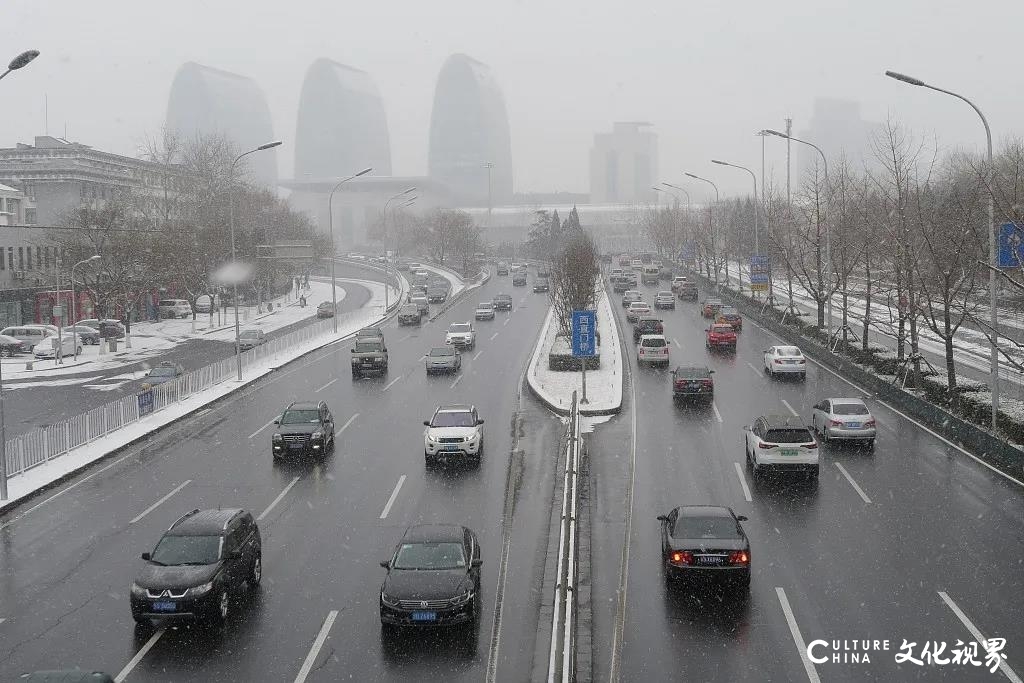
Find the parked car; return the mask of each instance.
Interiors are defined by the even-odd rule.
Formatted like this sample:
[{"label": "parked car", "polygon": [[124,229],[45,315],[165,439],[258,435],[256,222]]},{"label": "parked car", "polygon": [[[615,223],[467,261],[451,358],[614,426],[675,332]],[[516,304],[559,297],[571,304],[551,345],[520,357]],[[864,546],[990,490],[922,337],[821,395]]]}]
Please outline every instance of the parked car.
[{"label": "parked car", "polygon": [[426,374],[429,375],[439,372],[456,373],[461,369],[461,354],[455,346],[432,347],[424,360]]},{"label": "parked car", "polygon": [[778,345],[765,349],[763,358],[765,371],[773,377],[777,375],[794,374],[801,379],[806,379],[806,360],[799,348],[794,346]]},{"label": "parked car", "polygon": [[718,312],[715,318],[716,323],[730,324],[737,333],[742,332],[742,317],[736,308],[729,306],[723,306]]},{"label": "parked car", "polygon": [[743,592],[749,591],[751,572],[751,555],[749,541],[740,523],[748,520],[744,515],[737,516],[729,507],[701,505],[678,506],[667,514],[656,517],[661,524],[661,550],[666,579],[685,581],[690,587],[699,579],[720,580],[736,587]]},{"label": "parked car", "polygon": [[628,308],[632,303],[642,301],[642,294],[637,290],[631,289],[623,292],[622,303],[623,307]]},{"label": "parked car", "polygon": [[659,291],[656,296],[654,304],[656,309],[675,309],[675,295],[670,291]]},{"label": "parked car", "polygon": [[4,328],[0,333],[5,336],[11,337],[21,341],[26,352],[32,351],[35,346],[47,338],[56,335],[56,328],[50,326],[38,325],[23,325]]},{"label": "parked car", "polygon": [[633,344],[638,343],[641,336],[647,334],[664,335],[664,329],[663,321],[659,318],[647,317],[641,317],[637,322],[633,329]]},{"label": "parked car", "polygon": [[254,328],[250,328],[241,331],[239,335],[239,346],[240,350],[245,350],[254,348],[265,343],[265,334],[262,329]]},{"label": "parked car", "polygon": [[668,367],[670,360],[670,355],[669,344],[663,335],[641,335],[637,347],[637,360],[638,364],[658,364]]},{"label": "parked car", "polygon": [[74,333],[79,335],[84,345],[98,345],[101,340],[101,334],[99,330],[79,323],[79,324],[64,327],[63,330],[69,332]]},{"label": "parked car", "polygon": [[335,431],[334,418],[325,401],[297,401],[288,405],[280,416],[274,423],[276,428],[271,438],[271,452],[275,460],[288,456],[317,457],[333,451],[335,446]]},{"label": "parked car", "polygon": [[195,509],[179,518],[164,533],[152,552],[143,553],[141,558],[146,564],[140,569],[130,587],[130,607],[133,618],[138,623],[148,625],[154,621],[211,621],[219,625],[225,622],[231,610],[233,596],[240,594],[243,586],[249,591],[257,591],[262,577],[261,536],[256,522],[250,513],[241,509],[221,507],[203,511]]},{"label": "parked car", "polygon": [[493,302],[485,301],[483,302],[479,302],[476,308],[474,316],[476,320],[493,320],[495,317],[495,307]]},{"label": "parked car", "polygon": [[[61,337],[60,352],[63,357],[69,357],[82,353],[83,344],[81,339],[76,333],[64,332]],[[53,335],[45,338],[34,346],[33,351],[34,357],[41,359],[56,358],[58,349],[57,335]]]},{"label": "parked car", "polygon": [[446,345],[450,345],[460,348],[466,348],[470,349],[475,348],[476,333],[471,322],[463,322],[459,323],[452,323],[447,330],[445,341]]},{"label": "parked car", "polygon": [[816,479],[819,473],[819,448],[811,431],[798,416],[761,416],[751,425],[743,427],[746,434],[745,442],[746,460],[756,479],[765,468],[781,471],[801,471]]},{"label": "parked car", "polygon": [[336,310],[333,301],[323,301],[317,307],[316,314],[317,318],[331,318],[335,316],[335,312]]},{"label": "parked car", "polygon": [[207,314],[217,311],[221,303],[219,295],[201,295],[196,299],[195,312],[198,314]]},{"label": "parked car", "polygon": [[180,364],[168,361],[163,361],[156,366],[150,369],[144,377],[142,381],[143,385],[158,385],[178,378],[184,375],[184,368]]},{"label": "parked car", "polygon": [[678,366],[672,373],[672,383],[673,399],[677,401],[696,400],[710,404],[714,397],[714,383],[712,375],[714,371],[706,367],[690,366]]},{"label": "parked car", "polygon": [[720,299],[707,299],[702,306],[702,316],[705,318],[709,318],[714,319],[717,315],[720,309],[724,306]]},{"label": "parked car", "polygon": [[493,300],[495,310],[513,311],[513,301],[511,295],[505,294],[496,294]]},{"label": "parked car", "polygon": [[726,324],[722,324],[714,323],[706,329],[706,348],[710,350],[721,349],[730,350],[735,352],[737,344],[737,336],[731,325]]},{"label": "parked car", "polygon": [[12,357],[26,352],[25,344],[21,340],[11,336],[0,334],[0,356],[5,357]]},{"label": "parked car", "polygon": [[422,321],[422,314],[419,307],[413,303],[408,303],[401,306],[398,313],[398,319],[399,325],[419,325]]},{"label": "parked car", "polygon": [[627,320],[632,323],[636,323],[640,317],[648,315],[651,313],[651,309],[650,305],[642,301],[635,301],[630,304],[627,310]]},{"label": "parked car", "polygon": [[815,405],[812,412],[812,430],[821,435],[826,444],[835,441],[857,441],[873,449],[876,436],[876,421],[864,401],[858,398],[828,398]]},{"label": "parked car", "polygon": [[183,319],[191,317],[193,313],[192,307],[188,301],[183,299],[164,299],[159,301],[158,310],[160,318],[181,318]]}]

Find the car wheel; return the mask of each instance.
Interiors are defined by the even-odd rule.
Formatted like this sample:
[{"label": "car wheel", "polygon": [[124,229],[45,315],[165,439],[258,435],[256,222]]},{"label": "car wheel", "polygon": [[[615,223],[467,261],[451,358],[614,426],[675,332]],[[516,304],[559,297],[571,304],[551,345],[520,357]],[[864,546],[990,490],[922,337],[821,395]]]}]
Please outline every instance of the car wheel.
[{"label": "car wheel", "polygon": [[213,620],[217,625],[221,625],[225,623],[228,617],[230,610],[230,594],[228,590],[222,587],[219,591],[213,613]]},{"label": "car wheel", "polygon": [[424,456],[425,464],[428,468],[430,466],[434,463],[434,457],[426,451],[424,451]]},{"label": "car wheel", "polygon": [[867,439],[866,445],[867,449],[873,452],[875,449],[875,439],[873,438],[868,440]]},{"label": "car wheel", "polygon": [[254,560],[247,579],[248,586],[251,590],[257,588],[260,584],[262,576],[262,564],[261,553],[258,552]]},{"label": "car wheel", "polygon": [[816,467],[808,472],[808,480],[814,480],[816,481],[819,477],[820,469],[817,465]]}]

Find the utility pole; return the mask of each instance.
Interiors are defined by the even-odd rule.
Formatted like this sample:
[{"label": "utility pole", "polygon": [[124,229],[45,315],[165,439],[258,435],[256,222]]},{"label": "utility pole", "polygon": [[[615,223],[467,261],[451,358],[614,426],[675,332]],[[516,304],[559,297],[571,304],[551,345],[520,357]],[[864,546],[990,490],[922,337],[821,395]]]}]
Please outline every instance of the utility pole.
[{"label": "utility pole", "polygon": [[487,226],[489,228],[491,227],[492,211],[492,169],[494,168],[495,164],[489,161],[484,164],[488,174],[488,193]]}]

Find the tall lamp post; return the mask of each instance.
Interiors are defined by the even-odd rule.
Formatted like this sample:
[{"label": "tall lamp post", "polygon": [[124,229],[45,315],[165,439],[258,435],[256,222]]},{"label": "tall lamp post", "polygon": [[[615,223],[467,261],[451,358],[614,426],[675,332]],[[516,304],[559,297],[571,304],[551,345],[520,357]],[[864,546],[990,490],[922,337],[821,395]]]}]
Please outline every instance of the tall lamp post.
[{"label": "tall lamp post", "polygon": [[[816,150],[821,157],[824,169],[826,186],[826,193],[831,194],[831,187],[827,159],[823,151],[815,144],[772,129],[766,129],[762,132],[806,145]],[[831,230],[829,224],[826,220],[825,227],[826,231],[825,250],[825,264],[827,280],[827,290],[831,289],[832,283],[832,265],[830,255]],[[831,345],[833,324],[832,311],[832,292],[828,290],[827,308],[826,312],[828,337]]]},{"label": "tall lamp post", "polygon": [[[388,198],[385,203],[383,212],[384,230],[384,237],[385,245],[387,245],[388,232],[387,215],[388,207],[393,200],[406,196],[411,193],[416,191],[416,187],[413,186]],[[389,294],[387,278],[389,274],[389,266],[394,253],[393,249],[391,259],[385,253],[385,280],[384,284],[385,296],[385,312],[389,307]]]},{"label": "tall lamp post", "polygon": [[912,85],[926,88],[952,96],[965,102],[977,113],[983,124],[986,136],[987,148],[987,170],[986,174],[987,196],[987,212],[989,239],[990,277],[989,282],[990,325],[992,332],[992,342],[990,352],[990,379],[992,398],[991,425],[993,432],[998,432],[999,388],[998,352],[999,328],[997,308],[998,266],[999,268],[997,235],[994,216],[994,201],[993,192],[994,172],[992,134],[988,121],[977,105],[963,95],[931,85],[919,79],[897,72],[886,70],[885,75],[896,80]]},{"label": "tall lamp post", "polygon": [[662,185],[683,192],[686,197],[687,207],[688,212],[691,206],[691,201],[690,196],[688,192],[685,188],[666,182],[662,182]]},{"label": "tall lamp post", "polygon": [[[81,265],[101,259],[99,253],[73,264],[71,271],[70,281],[71,287],[71,307],[70,324],[75,327],[77,323],[76,314],[76,299],[74,273],[76,268]],[[74,355],[75,360],[77,360],[78,349],[78,345],[76,340]],[[102,335],[99,341],[101,347],[102,345]]]},{"label": "tall lamp post", "polygon": [[[714,262],[716,238],[715,240],[716,231],[713,220],[713,208],[709,206],[709,222],[711,227],[712,249],[712,259]],[[716,206],[720,201],[720,195],[716,184],[710,180],[688,172],[685,172],[686,176],[708,183],[714,188],[716,195]],[[716,292],[719,290],[718,271],[717,263],[713,263],[715,272],[714,277]]]},{"label": "tall lamp post", "polygon": [[657,186],[652,186],[652,190],[668,195],[674,199],[677,209],[680,197],[673,192]]},{"label": "tall lamp post", "polygon": [[487,161],[484,165],[488,173],[488,212],[487,214],[488,218],[487,227],[491,228],[492,208],[492,171],[495,166],[493,162]]},{"label": "tall lamp post", "polygon": [[337,257],[333,229],[333,197],[336,191],[344,184],[352,179],[366,174],[372,172],[373,167],[367,167],[359,172],[344,178],[334,185],[329,195],[328,209],[329,227],[331,270],[332,296],[333,309],[334,313],[332,316],[333,324],[333,332],[336,334],[338,330],[337,313],[336,275],[335,262]]},{"label": "tall lamp post", "polygon": [[23,52],[15,57],[9,62],[7,70],[0,74],[0,79],[4,78],[11,72],[22,68],[34,60],[40,54],[38,50],[32,50]]},{"label": "tall lamp post", "polygon": [[743,170],[750,174],[753,182],[753,194],[755,213],[755,254],[759,254],[759,221],[758,196],[756,176],[752,170],[746,167],[719,160],[712,159],[712,163],[720,165],[727,166]]},{"label": "tall lamp post", "polygon": [[[231,259],[233,264],[237,263],[234,224],[234,171],[238,161],[249,154],[274,148],[281,145],[282,141],[273,141],[261,145],[237,156],[232,162],[230,168],[230,176],[231,182],[229,202],[229,222],[231,246]],[[232,278],[235,337],[235,350],[237,374],[237,379],[241,382],[242,376],[240,346],[240,330],[238,306],[238,293],[237,289],[238,277]]]}]

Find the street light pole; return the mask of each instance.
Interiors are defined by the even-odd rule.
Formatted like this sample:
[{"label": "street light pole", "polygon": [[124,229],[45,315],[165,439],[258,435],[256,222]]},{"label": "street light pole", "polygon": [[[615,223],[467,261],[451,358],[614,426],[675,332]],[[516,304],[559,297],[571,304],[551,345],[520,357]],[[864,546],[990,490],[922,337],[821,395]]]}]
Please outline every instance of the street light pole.
[{"label": "street light pole", "polygon": [[[234,224],[234,172],[237,162],[247,155],[273,148],[282,145],[281,141],[273,141],[259,146],[235,157],[230,166],[229,176],[231,185],[229,189],[229,223],[231,246],[231,259],[233,264],[237,263]],[[235,350],[237,378],[241,382],[242,376],[240,346],[240,328],[238,306],[238,278],[234,277],[232,282],[233,292],[235,339]]]},{"label": "street light pole", "polygon": [[678,209],[679,203],[679,197],[674,193],[670,191],[657,186],[652,186],[652,190],[666,194],[667,194],[675,200],[676,209]]},{"label": "street light pole", "polygon": [[[74,274],[75,269],[80,265],[101,259],[100,254],[96,254],[74,264],[71,269],[71,307],[70,324],[77,327],[76,312],[76,300]],[[77,360],[78,347],[76,339],[74,354],[74,359]],[[100,335],[99,345],[102,346],[102,335]],[[102,330],[102,323],[100,326]]]},{"label": "street light pole", "polygon": [[[830,242],[831,232],[829,224],[826,219],[825,226],[826,232],[825,255],[825,264],[827,279],[827,290],[828,294],[826,315],[829,344],[831,344],[833,323],[832,314],[832,294],[831,289],[832,281],[832,265],[830,257]],[[811,147],[817,151],[822,160],[824,169],[826,186],[826,202],[828,201],[831,189],[827,159],[820,147],[808,141],[797,138],[785,133],[765,128],[765,133],[803,144]]]},{"label": "street light pole", "polygon": [[488,173],[488,209],[487,218],[488,216],[487,227],[491,228],[492,210],[492,170],[495,166],[495,164],[488,161],[484,165]]},{"label": "street light pole", "polygon": [[40,55],[39,51],[34,49],[23,52],[15,57],[9,62],[7,70],[0,74],[0,79],[2,79],[15,70],[21,69]]},{"label": "street light pole", "polygon": [[686,197],[687,207],[687,211],[689,211],[691,207],[691,201],[690,196],[688,192],[685,188],[666,182],[662,182],[662,185],[683,192]]},{"label": "street light pole", "polygon": [[338,331],[337,314],[337,295],[335,262],[337,257],[333,229],[333,197],[335,193],[342,185],[356,177],[372,172],[372,167],[368,167],[359,172],[345,178],[340,181],[334,186],[329,194],[328,212],[329,224],[331,276],[333,312],[332,318],[333,322],[333,331],[336,335]]},{"label": "street light pole", "polygon": [[[712,249],[712,256],[713,262],[715,257],[716,229],[713,220],[713,207],[709,206],[709,222],[711,227]],[[685,172],[686,176],[708,183],[714,188],[716,195],[716,206],[720,201],[720,195],[716,184],[710,180],[688,172]],[[717,263],[713,263],[715,271],[714,278],[716,294],[719,290],[718,271],[718,267]]]},{"label": "street light pole", "polygon": [[988,222],[990,267],[989,280],[990,325],[992,332],[992,342],[990,352],[990,380],[992,397],[991,428],[995,434],[998,430],[998,420],[1000,385],[998,358],[999,324],[997,311],[998,263],[998,245],[994,214],[994,205],[993,186],[995,172],[993,158],[992,134],[988,121],[978,106],[963,95],[928,84],[919,79],[896,72],[886,71],[886,76],[914,86],[924,87],[959,99],[968,104],[977,113],[983,124],[986,136],[987,150],[987,170],[986,175],[987,195],[987,218]]},{"label": "street light pole", "polygon": [[728,166],[743,170],[750,174],[753,182],[753,196],[755,212],[755,255],[759,255],[759,220],[757,180],[753,171],[746,167],[718,160],[713,160],[711,162],[719,165]]},{"label": "street light pole", "polygon": [[[412,192],[416,191],[416,187],[413,186],[387,199],[384,206],[383,215],[384,241],[386,247],[388,241],[387,218],[388,207],[391,202],[396,199],[407,195]],[[390,259],[385,252],[385,276],[384,280],[385,300],[385,313],[389,307],[389,294],[387,278],[390,273],[389,269]]]}]

